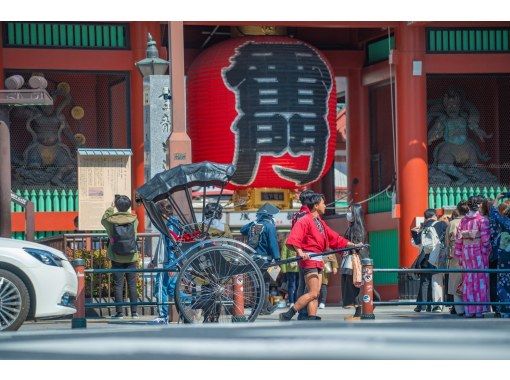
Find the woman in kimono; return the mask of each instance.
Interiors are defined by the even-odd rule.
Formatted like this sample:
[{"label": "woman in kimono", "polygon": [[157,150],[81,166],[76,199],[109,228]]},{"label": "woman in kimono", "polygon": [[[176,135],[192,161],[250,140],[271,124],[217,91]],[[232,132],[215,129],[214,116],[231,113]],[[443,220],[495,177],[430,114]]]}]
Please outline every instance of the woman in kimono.
[{"label": "woman in kimono", "polygon": [[[466,201],[462,201],[457,206],[456,210],[453,211],[451,220],[447,228],[445,236],[445,244],[448,254],[448,269],[461,269],[458,257],[454,255],[455,249],[455,244],[458,227],[462,219],[469,211]],[[462,273],[449,273],[448,280],[448,294],[453,297],[454,302],[462,302],[462,298],[458,291],[459,287],[462,283]],[[452,307],[451,313],[460,316],[464,316],[464,305],[456,305]]]},{"label": "woman in kimono", "polygon": [[322,273],[324,266],[323,260],[321,256],[311,257],[309,255],[315,253],[320,253],[329,250],[330,248],[335,249],[350,247],[355,248],[363,244],[357,245],[340,236],[323,222],[320,216],[324,214],[326,207],[322,194],[313,194],[306,201],[307,205],[311,212],[299,219],[291,230],[287,240],[287,245],[294,247],[298,256],[302,258],[298,265],[303,269],[307,290],[286,313],[281,313],[279,317],[280,321],[290,321],[294,315],[306,306],[308,310],[308,320],[321,320],[317,315],[317,300],[319,295],[322,279]]},{"label": "woman in kimono", "polygon": [[[495,204],[491,207],[489,216],[490,220],[491,230],[495,238],[493,242],[493,255],[497,261],[497,269],[510,269],[510,207],[506,207],[502,216]],[[497,273],[497,301],[502,302],[510,302],[510,273]],[[495,308],[495,311],[500,313],[501,317],[506,318],[510,318],[510,305],[503,305]],[[499,194],[496,199],[496,201],[510,194]]]},{"label": "woman in kimono", "polygon": [[[488,265],[490,249],[490,229],[488,219],[480,214],[479,209],[483,199],[480,197],[474,196],[469,198],[467,204],[469,208],[469,212],[461,221],[457,230],[455,246],[455,256],[458,257],[460,265],[463,269],[487,269]],[[462,280],[462,298],[464,302],[489,302],[489,277],[488,273],[463,273]],[[489,310],[488,305],[465,305],[465,317],[470,318],[474,317],[479,318],[483,318],[483,313]]]}]

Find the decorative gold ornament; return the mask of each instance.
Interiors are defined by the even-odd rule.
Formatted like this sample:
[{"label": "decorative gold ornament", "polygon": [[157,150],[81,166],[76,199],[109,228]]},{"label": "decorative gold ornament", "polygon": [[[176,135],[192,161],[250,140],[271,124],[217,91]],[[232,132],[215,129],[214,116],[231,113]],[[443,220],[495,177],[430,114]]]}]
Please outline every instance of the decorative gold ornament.
[{"label": "decorative gold ornament", "polygon": [[293,201],[292,196],[292,190],[288,189],[274,188],[249,188],[247,189],[239,189],[234,191],[233,200],[236,211],[257,209],[266,203],[271,204],[281,209],[291,209]]},{"label": "decorative gold ornament", "polygon": [[78,133],[74,135],[74,138],[77,145],[81,147],[82,146],[84,146],[86,142],[86,138],[83,134],[79,133]]},{"label": "decorative gold ornament", "polygon": [[84,116],[84,109],[80,106],[76,106],[71,109],[71,114],[73,118],[73,119],[78,120],[82,119]]},{"label": "decorative gold ornament", "polygon": [[231,30],[232,35],[236,37],[242,36],[265,35],[287,35],[287,31],[286,27],[270,26],[240,26],[238,27],[232,27]]},{"label": "decorative gold ornament", "polygon": [[66,82],[60,82],[57,86],[57,91],[63,95],[65,95],[69,93],[70,91],[70,85]]}]

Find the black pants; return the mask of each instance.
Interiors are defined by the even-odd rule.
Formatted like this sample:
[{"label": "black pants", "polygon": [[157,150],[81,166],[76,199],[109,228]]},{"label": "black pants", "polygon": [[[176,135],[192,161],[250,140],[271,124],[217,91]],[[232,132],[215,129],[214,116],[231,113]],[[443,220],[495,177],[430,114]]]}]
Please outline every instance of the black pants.
[{"label": "black pants", "polygon": [[[426,297],[425,301],[428,302],[432,302],[432,273],[423,273],[419,274],[420,281],[419,286],[417,297],[417,302],[422,302],[424,301],[423,296],[423,288],[426,287]],[[424,307],[419,305],[418,307],[422,308]],[[426,307],[430,309],[430,305]]]},{"label": "black pants", "polygon": [[341,274],[342,284],[342,306],[361,305],[358,302],[357,298],[361,289],[355,287],[353,283],[353,278],[352,274]]},{"label": "black pants", "polygon": [[[127,277],[127,283],[128,285],[130,302],[134,303],[138,301],[138,296],[136,286],[137,273],[114,273],[114,285],[115,303],[124,301],[123,295],[124,281],[124,277]],[[112,260],[112,269],[137,269],[137,262],[127,263],[119,263]],[[130,307],[131,309],[131,313],[137,313],[137,307],[138,306],[134,305]],[[122,306],[116,306],[116,313],[122,313]]]}]

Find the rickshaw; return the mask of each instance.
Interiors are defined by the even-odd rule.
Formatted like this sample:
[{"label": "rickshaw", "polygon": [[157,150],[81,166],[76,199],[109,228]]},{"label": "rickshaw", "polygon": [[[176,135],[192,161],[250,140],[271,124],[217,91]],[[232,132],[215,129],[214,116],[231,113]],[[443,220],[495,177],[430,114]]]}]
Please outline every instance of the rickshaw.
[{"label": "rickshaw", "polygon": [[[193,187],[203,187],[202,211],[206,209],[207,188],[213,185],[221,189],[214,195],[216,208],[219,204],[226,185],[235,173],[235,165],[206,162],[181,165],[158,174],[137,190],[136,200],[143,204],[152,223],[166,239],[171,239],[175,246],[176,259],[169,271],[178,272],[175,293],[175,304],[184,323],[209,323],[254,322],[261,310],[266,298],[263,272],[270,267],[297,260],[289,259],[276,262],[269,262],[248,245],[236,240],[211,236],[210,229],[213,219],[207,219],[203,212],[199,222],[193,207],[191,192]],[[182,232],[178,235],[169,231],[166,224],[166,220],[157,204],[165,199],[171,204],[174,216],[178,218],[182,225]],[[322,255],[344,251],[344,249],[317,254]]]}]

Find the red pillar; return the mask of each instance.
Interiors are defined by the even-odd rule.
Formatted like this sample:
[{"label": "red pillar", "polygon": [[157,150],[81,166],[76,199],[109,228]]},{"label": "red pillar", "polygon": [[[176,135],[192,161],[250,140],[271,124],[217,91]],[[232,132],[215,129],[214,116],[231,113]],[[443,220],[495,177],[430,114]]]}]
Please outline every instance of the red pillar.
[{"label": "red pillar", "polygon": [[[354,201],[361,201],[368,198],[370,191],[370,145],[368,107],[368,88],[363,86],[361,82],[361,69],[349,70],[347,90],[347,144],[348,188]],[[366,211],[366,202],[363,207]]]},{"label": "red pillar", "polygon": [[[132,163],[132,171],[133,197],[136,189],[144,184],[144,139],[143,116],[143,80],[142,76],[136,67],[134,63],[146,57],[147,33],[151,33],[158,46],[160,46],[161,36],[160,26],[158,22],[130,22],[130,31],[132,52],[131,89],[131,147],[133,152]],[[138,232],[143,232],[145,228],[145,216],[143,206],[137,206],[133,208],[137,215],[139,221],[138,228]]]},{"label": "red pillar", "polygon": [[411,244],[410,229],[416,216],[422,216],[424,211],[427,207],[428,191],[427,131],[426,118],[426,78],[424,69],[421,73],[413,73],[413,61],[419,61],[424,62],[425,54],[425,32],[423,27],[417,26],[408,26],[403,23],[396,29],[396,53],[395,57],[396,71],[396,85],[397,95],[396,99],[397,123],[397,162],[398,202],[400,206],[399,237],[400,267],[410,267],[418,252]]}]

